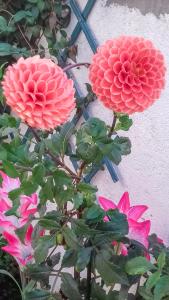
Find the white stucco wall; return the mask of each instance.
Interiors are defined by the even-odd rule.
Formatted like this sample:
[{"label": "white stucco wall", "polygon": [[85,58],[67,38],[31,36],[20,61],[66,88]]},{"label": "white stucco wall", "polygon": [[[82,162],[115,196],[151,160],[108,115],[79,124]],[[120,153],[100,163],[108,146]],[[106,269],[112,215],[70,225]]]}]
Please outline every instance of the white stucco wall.
[{"label": "white stucco wall", "polygon": [[[132,142],[132,153],[128,156],[123,158],[122,162],[117,169],[121,180],[114,185],[108,172],[101,172],[93,179],[93,183],[98,185],[100,195],[103,195],[112,199],[118,201],[123,192],[127,190],[130,194],[132,204],[145,204],[149,206],[149,210],[146,216],[152,220],[152,232],[156,232],[161,237],[169,244],[169,148],[169,75],[167,71],[167,78],[166,87],[159,100],[153,106],[143,113],[132,116],[134,123],[128,134]],[[153,41],[156,46],[165,54],[166,63],[169,70],[169,15],[165,14],[158,16],[151,13],[143,15],[137,8],[130,8],[116,4],[110,4],[108,8],[105,4],[109,2],[105,0],[98,0],[89,18],[89,24],[100,44],[108,39],[122,34],[131,35],[140,35]],[[78,40],[78,62],[90,62],[92,53],[84,35],[85,34],[81,34]],[[91,114],[101,118],[109,123],[111,122],[112,114],[97,101],[90,109]],[[87,76],[87,70],[83,69],[75,71],[81,82],[82,89],[84,87],[83,83],[88,81]],[[86,0],[78,0],[81,7],[85,6]],[[71,22],[70,31],[74,26],[76,19],[73,17]],[[145,2],[148,0],[141,0]]]}]

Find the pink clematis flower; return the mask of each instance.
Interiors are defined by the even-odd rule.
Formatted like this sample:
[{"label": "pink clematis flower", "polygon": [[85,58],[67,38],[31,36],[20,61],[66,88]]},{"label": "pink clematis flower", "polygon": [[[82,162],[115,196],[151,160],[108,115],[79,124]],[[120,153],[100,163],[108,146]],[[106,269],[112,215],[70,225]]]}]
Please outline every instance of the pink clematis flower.
[{"label": "pink clematis flower", "polygon": [[32,238],[33,226],[31,225],[30,224],[25,235],[24,243],[21,242],[17,235],[13,232],[10,233],[5,231],[4,233],[3,231],[3,237],[7,240],[8,244],[7,246],[2,247],[2,251],[3,250],[8,253],[15,258],[19,265],[22,267],[26,265],[32,261],[33,257]]},{"label": "pink clematis flower", "polygon": [[[103,197],[99,197],[98,201],[99,201],[100,206],[106,211],[112,209],[119,209],[120,212],[126,215],[128,221],[129,229],[128,237],[131,239],[135,240],[144,245],[145,248],[148,249],[148,237],[150,230],[151,223],[150,220],[147,220],[142,222],[138,222],[138,221],[141,217],[143,214],[148,208],[147,206],[143,205],[130,206],[129,194],[125,191],[117,206],[114,202]],[[128,254],[127,248],[123,243],[121,246],[121,254],[126,255]],[[105,217],[105,221],[108,221],[107,217],[106,219]],[[115,245],[114,241],[113,244]]]}]

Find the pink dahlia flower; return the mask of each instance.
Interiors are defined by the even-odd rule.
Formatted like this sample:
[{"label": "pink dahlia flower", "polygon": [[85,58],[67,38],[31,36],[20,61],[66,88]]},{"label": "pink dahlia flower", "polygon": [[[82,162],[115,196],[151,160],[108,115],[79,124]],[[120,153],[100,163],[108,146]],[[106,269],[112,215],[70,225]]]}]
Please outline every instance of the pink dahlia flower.
[{"label": "pink dahlia flower", "polygon": [[30,126],[33,127],[45,130],[53,129],[57,126],[66,122],[71,112],[75,108],[75,103],[73,81],[67,78],[67,76],[62,69],[49,59],[43,58],[42,60],[39,56],[35,56],[24,59],[25,58],[20,58],[18,62],[8,67],[2,83],[3,91],[6,98],[6,102],[19,117]]},{"label": "pink dahlia flower", "polygon": [[2,251],[3,250],[8,253],[15,258],[18,263],[20,266],[24,266],[32,261],[33,257],[33,251],[34,253],[32,246],[32,235],[33,229],[32,225],[29,225],[25,235],[24,243],[21,242],[17,235],[13,232],[11,233],[7,232],[3,232],[3,237],[7,240],[8,244],[7,246],[2,247]]},{"label": "pink dahlia flower", "polygon": [[161,52],[155,48],[152,42],[141,37],[127,36],[122,36],[108,41],[98,49],[97,53],[94,55],[91,63],[89,76],[92,86],[94,92],[107,108],[114,110],[116,112],[131,114],[135,112],[140,112],[145,110],[151,105],[160,97],[161,91],[164,87],[165,83],[165,70],[166,72],[164,58]]},{"label": "pink dahlia flower", "polygon": [[[142,222],[138,222],[141,217],[143,214],[148,208],[147,206],[143,205],[130,206],[130,203],[129,194],[125,191],[117,206],[114,202],[103,197],[99,197],[98,201],[99,201],[100,206],[106,211],[112,209],[119,209],[120,212],[126,215],[128,221],[129,229],[128,237],[133,240],[135,240],[144,245],[145,248],[148,249],[148,237],[150,230],[151,222],[148,220]],[[127,252],[127,248],[123,243],[121,246],[121,252],[123,255],[127,255],[128,251]],[[104,221],[108,221],[107,217]],[[114,245],[117,243],[113,243]]]}]

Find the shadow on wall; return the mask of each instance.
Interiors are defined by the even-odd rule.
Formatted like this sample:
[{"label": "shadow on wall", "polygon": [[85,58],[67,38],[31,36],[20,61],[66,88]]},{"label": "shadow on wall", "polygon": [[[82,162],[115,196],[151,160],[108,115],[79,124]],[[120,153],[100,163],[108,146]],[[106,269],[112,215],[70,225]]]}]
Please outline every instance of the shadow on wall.
[{"label": "shadow on wall", "polygon": [[107,0],[105,5],[108,6],[109,6],[112,4],[116,4],[120,5],[127,6],[130,8],[136,8],[140,10],[142,14],[152,13],[158,17],[161,15],[159,14],[169,14],[169,0]]}]

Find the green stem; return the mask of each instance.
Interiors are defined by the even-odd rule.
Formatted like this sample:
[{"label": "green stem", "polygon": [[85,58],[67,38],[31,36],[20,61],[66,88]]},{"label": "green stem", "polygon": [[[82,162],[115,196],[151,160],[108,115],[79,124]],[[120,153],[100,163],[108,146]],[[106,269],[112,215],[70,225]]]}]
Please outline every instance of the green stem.
[{"label": "green stem", "polygon": [[108,134],[109,139],[112,135],[114,131],[116,124],[117,119],[117,115],[114,111],[114,116],[113,120],[112,125]]}]

